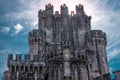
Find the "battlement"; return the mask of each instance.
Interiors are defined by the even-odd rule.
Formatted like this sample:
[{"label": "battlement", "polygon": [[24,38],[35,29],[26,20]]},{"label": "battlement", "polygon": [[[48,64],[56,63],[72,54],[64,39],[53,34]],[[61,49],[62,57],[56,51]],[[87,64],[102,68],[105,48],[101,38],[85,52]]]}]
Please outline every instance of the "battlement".
[{"label": "battlement", "polygon": [[35,29],[29,32],[29,38],[34,37],[38,37],[42,36],[42,32],[38,29]]},{"label": "battlement", "polygon": [[66,4],[61,5],[61,9],[60,7],[61,13],[63,15],[68,15],[68,6],[67,8]]},{"label": "battlement", "polygon": [[41,8],[38,13],[38,17],[45,17],[46,15],[44,14],[46,14],[45,10],[41,10]]},{"label": "battlement", "polygon": [[39,55],[33,55],[21,54],[8,54],[8,61],[31,61],[30,57],[33,56],[32,62],[33,61],[39,61]]},{"label": "battlement", "polygon": [[40,30],[42,29],[35,29],[29,32],[29,38],[28,39],[29,45],[33,45],[35,43],[44,43],[45,39],[44,41],[44,34],[46,34],[42,31]]},{"label": "battlement", "polygon": [[49,2],[48,6],[47,4],[45,8],[47,14],[53,14],[53,4],[52,6]]},{"label": "battlement", "polygon": [[100,30],[91,30],[91,31],[87,33],[86,32],[85,39],[90,42],[90,41],[94,42],[91,40],[98,40],[99,43],[102,41],[106,42],[104,43],[107,44],[106,35],[105,33]]},{"label": "battlement", "polygon": [[[16,55],[12,54],[8,54],[8,60],[11,61],[21,61],[23,56],[20,54],[14,54]],[[24,59],[25,61],[25,58]]]},{"label": "battlement", "polygon": [[74,11],[71,11],[71,16],[74,16],[75,15]]},{"label": "battlement", "polygon": [[61,16],[59,13],[59,11],[55,11],[55,18],[60,18]]},{"label": "battlement", "polygon": [[[55,11],[55,14],[54,13],[54,6],[49,3],[49,5],[48,3],[45,7],[45,10],[39,10],[38,15],[38,17],[40,17],[44,18],[48,15],[53,15],[59,14],[59,12],[57,11]],[[64,4],[60,6],[60,11],[60,15],[69,15],[68,12],[69,14],[68,6],[67,8],[66,4]],[[77,16],[79,14],[86,14],[84,12],[84,8],[82,4],[78,4],[80,5],[76,5],[76,12]],[[74,15],[74,11],[73,12],[72,10],[71,15]]]},{"label": "battlement", "polygon": [[78,4],[80,5],[76,5],[76,14],[83,13],[84,13],[84,8],[82,4]]},{"label": "battlement", "polygon": [[106,34],[100,30],[92,30],[86,34],[92,38],[104,38],[102,39],[106,40]]}]

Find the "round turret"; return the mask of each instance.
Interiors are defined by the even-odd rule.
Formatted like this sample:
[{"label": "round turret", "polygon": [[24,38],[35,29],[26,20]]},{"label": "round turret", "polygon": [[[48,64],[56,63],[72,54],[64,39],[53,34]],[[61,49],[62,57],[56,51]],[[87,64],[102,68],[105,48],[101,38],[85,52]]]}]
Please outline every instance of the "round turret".
[{"label": "round turret", "polygon": [[29,54],[37,55],[37,54],[41,53],[42,48],[45,42],[44,34],[41,30],[40,32],[40,29],[36,29],[32,30],[30,33],[29,31],[29,36],[28,40],[30,48]]},{"label": "round turret", "polygon": [[[91,66],[94,68],[90,68],[94,71],[100,72],[99,73],[100,75],[107,74],[109,72],[108,68],[107,64],[108,66],[107,60],[106,49],[105,49],[107,44],[106,35],[105,33],[100,30],[91,30],[90,32],[86,33],[85,38],[85,44],[89,54],[90,52],[92,55],[92,59],[90,59],[91,61],[89,62],[93,61],[91,64]],[[97,68],[98,66],[98,70]]]},{"label": "round turret", "polygon": [[101,45],[106,46],[107,43],[106,38],[106,34],[100,30],[91,30],[90,32],[86,33],[85,38],[85,43],[88,45],[94,45],[95,44],[95,40],[97,40],[98,45]]}]

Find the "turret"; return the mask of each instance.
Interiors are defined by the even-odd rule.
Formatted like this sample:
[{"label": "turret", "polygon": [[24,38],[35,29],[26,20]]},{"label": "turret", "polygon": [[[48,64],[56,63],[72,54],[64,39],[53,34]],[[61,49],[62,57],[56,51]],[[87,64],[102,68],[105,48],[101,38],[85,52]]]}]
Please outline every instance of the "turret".
[{"label": "turret", "polygon": [[61,15],[68,15],[68,6],[67,8],[66,4],[62,4],[64,5],[61,5],[60,11],[61,9]]},{"label": "turret", "polygon": [[48,5],[47,4],[45,8],[46,14],[52,15],[53,13],[53,5],[49,4]]},{"label": "turret", "polygon": [[63,4],[62,6],[61,4],[61,41],[65,42],[63,41],[69,41],[70,36],[69,33],[69,21],[68,8],[66,5],[67,4]]},{"label": "turret", "polygon": [[[43,49],[45,42],[45,38],[43,34],[41,34],[45,32],[43,32],[38,29],[34,29],[33,31],[29,32],[29,36],[28,40],[30,48],[29,54],[32,55],[36,55],[40,54],[38,55],[42,54],[44,49]],[[35,57],[31,57],[33,61],[33,59]]]},{"label": "turret", "polygon": [[[94,76],[94,78],[97,77],[103,78],[103,74],[104,75],[109,73],[107,60],[106,49],[105,50],[107,42],[106,39],[106,34],[100,30],[93,30],[91,31],[87,33],[86,32],[85,38],[85,42],[88,53],[89,54],[91,54],[92,58],[90,60],[90,67],[92,68],[90,68],[93,72],[94,70],[93,74],[97,74],[99,74],[95,76],[95,75]],[[95,62],[92,62],[93,61]]]},{"label": "turret", "polygon": [[46,15],[45,10],[39,10],[38,15],[38,28],[44,30],[45,26]]},{"label": "turret", "polygon": [[53,36],[54,38],[53,37],[53,42],[58,43],[60,43],[60,39],[61,27],[61,13],[60,15],[59,11],[55,11],[54,19],[55,23],[54,21],[53,34],[54,34]]},{"label": "turret", "polygon": [[86,32],[91,30],[91,16],[89,16],[85,14],[84,16],[85,22],[85,24]]},{"label": "turret", "polygon": [[106,34],[100,30],[91,30],[90,32],[86,33],[85,38],[85,43],[88,45],[95,45],[95,39],[97,41],[98,47],[100,45],[105,47],[107,45]]},{"label": "turret", "polygon": [[76,5],[76,14],[84,14],[84,8],[82,4],[78,4],[80,5]]}]

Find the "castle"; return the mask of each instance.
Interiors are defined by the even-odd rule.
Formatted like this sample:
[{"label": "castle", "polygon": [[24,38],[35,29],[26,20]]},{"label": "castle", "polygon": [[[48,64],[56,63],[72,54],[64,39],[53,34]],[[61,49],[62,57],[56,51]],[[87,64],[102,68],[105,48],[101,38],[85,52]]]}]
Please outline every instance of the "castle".
[{"label": "castle", "polygon": [[39,18],[38,25],[38,29],[35,29],[29,32],[28,40],[30,49],[28,55],[26,55],[16,54],[16,55],[16,59],[13,59],[13,55],[14,57],[15,55],[11,54],[8,55],[8,63],[7,65],[9,70],[5,72],[3,76],[3,80],[110,80],[110,76],[109,72],[107,59],[106,52],[106,46],[107,44],[106,35],[103,31],[99,30],[91,30],[91,16],[89,16],[85,14],[83,5],[80,4],[76,6],[76,14],[72,11],[70,15],[69,14],[68,8],[65,4],[61,5],[60,10],[60,14],[57,10],[54,14],[53,7],[53,5],[49,4],[45,6],[45,10],[40,10],[38,13],[38,20]]}]

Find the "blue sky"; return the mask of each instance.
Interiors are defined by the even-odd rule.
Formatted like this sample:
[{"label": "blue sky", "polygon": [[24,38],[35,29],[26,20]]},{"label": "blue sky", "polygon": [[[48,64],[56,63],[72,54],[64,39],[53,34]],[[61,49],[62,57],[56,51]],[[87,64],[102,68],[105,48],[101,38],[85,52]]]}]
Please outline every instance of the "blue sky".
[{"label": "blue sky", "polygon": [[55,8],[55,10],[59,10],[59,6],[65,2],[70,9],[70,10],[74,11],[75,5],[79,4],[80,3],[84,5],[85,10],[87,14],[92,16],[92,22],[91,20],[92,29],[100,29],[107,33],[107,38],[108,42],[107,47],[107,53],[110,71],[114,71],[120,69],[120,0],[65,0],[28,0],[0,0],[0,80],[1,80],[3,72],[8,69],[7,68],[6,62],[7,64],[7,55],[10,53],[15,54],[19,53],[23,54],[27,54],[29,50],[27,39],[28,37],[28,32],[33,29],[36,28],[37,28],[38,22],[37,14],[39,9],[44,9],[45,4],[51,3],[54,4]]}]

